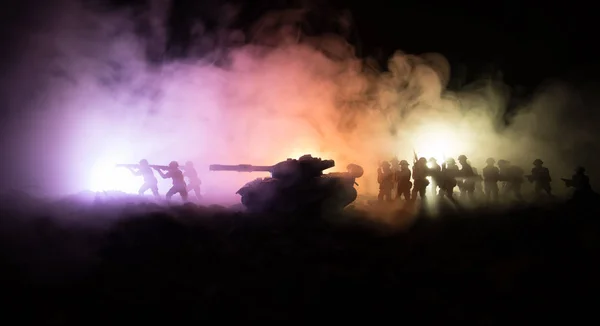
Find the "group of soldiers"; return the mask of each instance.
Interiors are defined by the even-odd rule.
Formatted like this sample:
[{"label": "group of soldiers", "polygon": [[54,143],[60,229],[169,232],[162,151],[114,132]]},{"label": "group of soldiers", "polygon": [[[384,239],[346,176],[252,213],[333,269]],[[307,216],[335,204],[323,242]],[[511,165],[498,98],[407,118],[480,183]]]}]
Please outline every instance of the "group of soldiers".
[{"label": "group of soldiers", "polygon": [[[552,180],[548,168],[543,166],[544,162],[540,159],[534,160],[531,174],[525,175],[524,170],[506,160],[500,160],[496,162],[494,158],[488,158],[480,176],[465,155],[460,155],[458,159],[459,167],[453,157],[448,159],[440,165],[434,157],[428,160],[424,157],[418,158],[415,153],[412,170],[406,160],[399,160],[395,158],[388,162],[382,162],[378,170],[379,196],[378,201],[392,201],[393,199],[413,201],[419,197],[425,200],[427,187],[431,185],[433,196],[445,197],[455,203],[454,191],[457,186],[461,197],[467,200],[474,200],[476,191],[483,193],[485,200],[494,202],[499,200],[500,189],[498,183],[503,182],[503,196],[513,196],[518,200],[523,200],[521,186],[526,180],[534,184],[534,193],[537,197],[544,194],[553,198],[551,184]],[[572,179],[562,179],[567,187],[575,187],[576,195],[592,191],[584,168],[578,166]],[[392,193],[396,189],[396,196],[392,199]]]},{"label": "group of soldiers", "polygon": [[[127,168],[136,176],[143,176],[144,182],[137,193],[144,195],[149,189],[156,198],[160,197],[158,189],[158,181],[154,174],[155,170],[164,179],[172,179],[172,186],[168,191],[165,199],[170,200],[174,194],[179,193],[183,200],[187,202],[189,192],[193,191],[197,199],[200,200],[201,196],[200,188],[201,182],[195,169],[192,162],[189,161],[185,163],[184,167],[180,167],[177,161],[170,162],[168,166],[150,165],[146,159],[141,159],[138,165],[133,166],[127,165],[123,166]],[[189,179],[187,184],[185,178]]]}]

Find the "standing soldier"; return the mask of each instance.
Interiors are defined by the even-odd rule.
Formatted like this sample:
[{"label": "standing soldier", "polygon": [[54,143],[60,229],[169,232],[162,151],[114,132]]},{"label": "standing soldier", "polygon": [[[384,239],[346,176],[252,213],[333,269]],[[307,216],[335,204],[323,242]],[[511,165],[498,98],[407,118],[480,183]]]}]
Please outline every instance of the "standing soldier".
[{"label": "standing soldier", "polygon": [[411,201],[411,190],[412,186],[411,177],[411,173],[408,162],[405,160],[401,160],[399,164],[400,165],[400,169],[397,174],[397,194],[396,199],[400,200],[402,195],[406,201]]},{"label": "standing soldier", "polygon": [[400,162],[397,157],[393,157],[390,161],[391,165],[391,170],[393,174],[392,198],[396,197],[397,198],[399,197],[398,188],[397,190],[398,178],[398,174],[400,170],[400,167],[399,162]]},{"label": "standing soldier", "polygon": [[534,193],[536,197],[540,197],[542,189],[547,195],[552,197],[551,186],[551,177],[548,168],[543,167],[543,161],[540,159],[536,159],[533,163],[534,167],[531,171],[531,175],[527,176],[528,181],[534,183]]},{"label": "standing soldier", "polygon": [[183,174],[181,170],[179,170],[179,165],[175,160],[169,163],[167,170],[167,173],[163,173],[160,168],[155,168],[160,175],[163,179],[172,178],[173,185],[167,193],[166,197],[169,201],[174,194],[179,193],[184,201],[187,201],[188,195],[187,189]]},{"label": "standing soldier", "polygon": [[483,169],[484,191],[486,199],[489,203],[490,200],[494,202],[498,201],[498,193],[499,191],[498,186],[498,182],[500,179],[500,172],[498,167],[494,166],[495,162],[494,158],[488,158],[486,161],[487,166]]},{"label": "standing soldier", "polygon": [[144,184],[140,187],[139,192],[138,190],[139,195],[143,195],[147,190],[151,190],[155,197],[159,197],[158,186],[158,181],[154,174],[152,169],[149,165],[148,161],[145,159],[139,160],[139,166],[137,171],[130,167],[128,167],[131,172],[136,176],[143,176]]},{"label": "standing soldier", "polygon": [[458,158],[459,163],[461,164],[461,168],[459,172],[460,182],[459,187],[461,194],[461,198],[467,198],[472,201],[474,200],[475,180],[474,181],[475,174],[472,167],[467,161],[467,157],[464,155],[460,155]]},{"label": "standing soldier", "polygon": [[381,202],[385,200],[388,202],[392,200],[391,195],[393,187],[393,172],[391,171],[390,164],[386,161],[382,162],[378,171],[378,177],[379,189],[378,200]]},{"label": "standing soldier", "polygon": [[597,197],[593,191],[589,181],[589,177],[585,173],[585,168],[581,167],[577,167],[574,174],[571,179],[562,179],[567,187],[573,187],[575,190],[572,199],[577,201],[578,200],[592,199],[593,197]]},{"label": "standing soldier", "polygon": [[468,160],[469,165],[471,165],[473,170],[474,176],[475,193],[475,197],[477,197],[477,194],[481,193],[482,194],[484,193],[483,188],[483,184],[482,186],[483,179],[482,175],[480,175],[477,169],[478,168],[473,167],[470,161]]},{"label": "standing soldier", "polygon": [[493,158],[488,158],[486,161],[487,166],[483,169],[484,189],[485,196],[487,201],[497,202],[498,198],[498,182],[500,178],[500,171],[495,165],[494,167],[495,161]]},{"label": "standing soldier", "polygon": [[416,200],[418,193],[422,200],[426,199],[426,189],[429,184],[429,180],[427,180],[428,169],[426,163],[427,165],[427,158],[422,157],[415,161],[413,167],[412,176],[414,181],[414,185],[411,198],[412,200]]},{"label": "standing soldier", "polygon": [[442,175],[443,181],[440,193],[440,197],[446,196],[450,200],[454,201],[453,193],[454,189],[457,185],[457,180],[456,180],[459,175],[459,170],[454,159],[449,157],[442,165]]},{"label": "standing soldier", "polygon": [[195,197],[196,195],[197,200],[200,200],[202,196],[201,195],[200,184],[201,186],[201,181],[191,161],[187,161],[185,165],[184,170],[185,171],[184,176],[188,178],[188,182],[187,189],[189,195],[189,192],[194,191]]},{"label": "standing soldier", "polygon": [[511,165],[509,161],[505,160],[498,160],[499,173],[500,177],[499,180],[504,182],[503,189],[504,187],[504,191],[503,195],[508,195],[509,193],[513,193],[517,200],[522,201],[523,199],[521,192],[521,187],[524,180],[524,170],[517,166]]},{"label": "standing soldier", "polygon": [[440,177],[441,179],[441,167],[437,162],[437,160],[433,157],[432,156],[429,160],[428,170],[428,174],[431,178],[432,184],[431,183],[433,196],[437,196],[437,188],[440,186],[441,182]]}]

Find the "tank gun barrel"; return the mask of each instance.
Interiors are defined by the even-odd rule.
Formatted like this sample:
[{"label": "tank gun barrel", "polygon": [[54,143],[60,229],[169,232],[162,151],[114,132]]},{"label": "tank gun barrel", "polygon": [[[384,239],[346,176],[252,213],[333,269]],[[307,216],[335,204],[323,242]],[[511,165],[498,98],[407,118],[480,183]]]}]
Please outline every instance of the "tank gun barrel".
[{"label": "tank gun barrel", "polygon": [[228,165],[214,164],[209,166],[209,171],[223,171],[246,172],[273,172],[273,166],[257,166],[248,164],[232,165]]}]

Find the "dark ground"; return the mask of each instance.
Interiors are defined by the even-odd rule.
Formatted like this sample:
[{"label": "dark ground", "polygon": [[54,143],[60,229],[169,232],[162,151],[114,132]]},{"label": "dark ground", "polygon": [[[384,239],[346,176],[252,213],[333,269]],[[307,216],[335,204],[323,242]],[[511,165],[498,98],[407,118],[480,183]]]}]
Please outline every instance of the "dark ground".
[{"label": "dark ground", "polygon": [[219,322],[272,321],[416,321],[422,324],[457,321],[486,325],[502,325],[510,323],[555,321],[560,317],[593,323],[600,289],[597,259],[600,252],[600,221],[597,208],[563,204],[547,208],[523,208],[502,212],[476,212],[433,219],[422,216],[409,230],[394,230],[363,222],[358,213],[329,217],[328,222],[314,217],[252,216],[192,205],[163,208],[151,204],[118,202],[99,204],[63,203],[44,203],[21,195],[3,196],[0,208],[1,251],[4,319],[22,323],[51,324],[89,324],[129,320],[154,323],[209,320]]}]

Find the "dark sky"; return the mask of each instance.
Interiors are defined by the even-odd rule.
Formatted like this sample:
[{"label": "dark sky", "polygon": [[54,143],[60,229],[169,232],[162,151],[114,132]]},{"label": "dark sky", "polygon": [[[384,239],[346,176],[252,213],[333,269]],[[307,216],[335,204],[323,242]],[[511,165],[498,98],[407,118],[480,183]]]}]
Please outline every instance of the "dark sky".
[{"label": "dark sky", "polygon": [[[371,0],[367,1],[315,0],[257,0],[249,1],[233,0],[242,7],[240,18],[236,21],[237,27],[245,27],[269,10],[309,5],[324,18],[339,9],[347,9],[352,13],[358,35],[352,42],[359,46],[361,55],[378,55],[383,64],[394,50],[400,49],[411,53],[440,52],[448,58],[456,71],[460,64],[466,65],[471,75],[490,67],[502,70],[506,81],[512,85],[522,84],[530,88],[551,77],[595,79],[598,70],[595,63],[598,52],[594,38],[597,20],[596,13],[592,8],[568,2],[543,2],[505,1],[501,2],[433,1],[424,2]],[[210,26],[217,22],[216,9],[222,1],[212,0],[173,0],[171,34],[174,43],[185,43],[185,35],[192,21],[200,19]],[[19,36],[19,30],[32,15],[24,13],[37,9],[37,16],[44,13],[43,1],[30,0],[12,1],[3,1],[0,18],[4,27],[0,33],[0,43],[9,45]],[[112,6],[143,6],[147,0],[80,0],[90,2],[103,2]],[[5,47],[3,57],[7,56]]]},{"label": "dark sky", "polygon": [[[371,0],[367,1],[290,1],[257,0],[244,3],[241,21],[252,21],[270,9],[284,8],[300,3],[309,3],[324,15],[334,9],[349,9],[355,19],[362,55],[384,54],[379,57],[384,61],[395,50],[399,49],[412,53],[441,52],[449,59],[455,68],[460,64],[466,65],[471,73],[494,67],[503,71],[506,81],[512,85],[521,84],[531,88],[550,77],[595,79],[598,70],[595,63],[598,51],[594,39],[595,11],[587,7],[563,2],[543,2],[505,1],[501,2],[465,1],[450,1],[432,2]],[[206,22],[211,20],[211,9],[218,1],[175,0],[175,21],[186,22],[183,18],[202,17]]]}]

